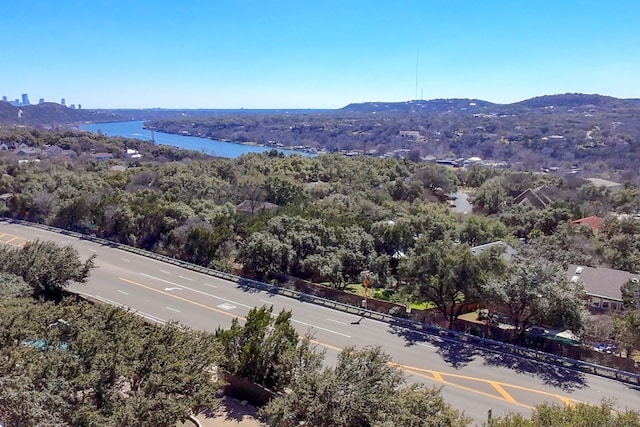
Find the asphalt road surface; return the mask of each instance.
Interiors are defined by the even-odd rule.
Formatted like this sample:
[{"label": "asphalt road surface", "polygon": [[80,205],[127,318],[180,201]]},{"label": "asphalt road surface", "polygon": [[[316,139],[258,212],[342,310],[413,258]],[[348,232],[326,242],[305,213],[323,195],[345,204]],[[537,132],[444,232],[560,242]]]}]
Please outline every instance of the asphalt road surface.
[{"label": "asphalt road surface", "polygon": [[489,409],[494,417],[510,412],[528,413],[534,405],[546,402],[569,404],[576,402],[600,403],[604,399],[613,399],[619,408],[640,409],[640,387],[627,385],[611,380],[567,369],[479,349],[469,344],[450,342],[378,321],[281,296],[244,288],[235,283],[206,275],[153,259],[54,232],[0,221],[0,243],[19,247],[29,240],[38,239],[73,245],[84,259],[96,253],[96,265],[86,285],[73,284],[70,290],[130,309],[147,318],[159,321],[173,320],[193,328],[212,331],[219,327],[228,328],[235,317],[241,319],[255,306],[272,305],[275,313],[283,309],[293,311],[293,323],[301,335],[311,331],[317,344],[326,350],[326,363],[334,363],[338,352],[346,346],[382,346],[405,373],[408,381],[440,387],[446,400],[479,423],[486,421]]}]

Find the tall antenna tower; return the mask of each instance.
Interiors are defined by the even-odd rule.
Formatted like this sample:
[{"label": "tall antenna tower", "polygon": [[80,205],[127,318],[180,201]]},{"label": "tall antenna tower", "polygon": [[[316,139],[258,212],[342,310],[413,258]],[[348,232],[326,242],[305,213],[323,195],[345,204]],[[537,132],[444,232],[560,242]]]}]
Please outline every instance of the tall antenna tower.
[{"label": "tall antenna tower", "polygon": [[417,100],[418,98],[418,81],[419,61],[419,49],[417,49],[416,54],[416,66],[415,85],[415,98],[413,99]]}]

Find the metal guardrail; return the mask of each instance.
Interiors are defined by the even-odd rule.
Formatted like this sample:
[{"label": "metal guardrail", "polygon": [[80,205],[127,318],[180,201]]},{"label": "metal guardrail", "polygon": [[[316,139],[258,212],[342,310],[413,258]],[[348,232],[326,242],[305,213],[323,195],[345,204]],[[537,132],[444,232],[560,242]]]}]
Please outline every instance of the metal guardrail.
[{"label": "metal guardrail", "polygon": [[240,286],[264,291],[335,309],[421,332],[425,334],[437,337],[441,340],[469,344],[497,353],[506,354],[576,370],[633,384],[640,384],[640,374],[621,370],[606,366],[578,360],[519,346],[442,328],[389,314],[370,310],[317,296],[219,271],[123,244],[96,237],[33,222],[9,218],[2,218],[2,220],[42,229],[90,241],[158,260],[236,283]]}]

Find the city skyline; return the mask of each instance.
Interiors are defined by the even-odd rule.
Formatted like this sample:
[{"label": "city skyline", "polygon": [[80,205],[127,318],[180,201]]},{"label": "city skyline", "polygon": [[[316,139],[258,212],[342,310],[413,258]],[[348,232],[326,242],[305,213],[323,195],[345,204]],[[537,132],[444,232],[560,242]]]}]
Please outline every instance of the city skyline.
[{"label": "city skyline", "polygon": [[[29,96],[27,92],[21,94],[19,98],[14,98],[12,99],[6,95],[2,95],[2,101],[11,103],[12,105],[17,106],[36,105],[29,101]],[[67,106],[65,97],[61,97],[59,101],[48,101],[43,97],[39,97],[39,100],[37,104],[41,104],[46,102],[50,102],[57,103],[63,106]],[[70,104],[69,107],[71,108],[75,108],[75,104]],[[78,104],[78,108],[81,108],[81,104]]]},{"label": "city skyline", "polygon": [[443,98],[476,98],[497,103],[510,103],[537,96],[564,93],[595,93],[622,98],[640,98],[640,36],[633,19],[640,14],[640,3],[628,0],[611,3],[589,0],[514,2],[461,0],[454,2],[409,0],[395,4],[380,1],[322,2],[259,1],[213,2],[190,0],[184,2],[100,0],[88,3],[75,0],[48,1],[36,0],[28,3],[10,2],[0,3],[0,31],[9,42],[3,50],[6,65],[0,72],[5,92],[20,93],[21,87],[45,99],[59,100],[61,92],[69,99],[81,99],[86,108],[339,108],[353,102],[387,102]]}]

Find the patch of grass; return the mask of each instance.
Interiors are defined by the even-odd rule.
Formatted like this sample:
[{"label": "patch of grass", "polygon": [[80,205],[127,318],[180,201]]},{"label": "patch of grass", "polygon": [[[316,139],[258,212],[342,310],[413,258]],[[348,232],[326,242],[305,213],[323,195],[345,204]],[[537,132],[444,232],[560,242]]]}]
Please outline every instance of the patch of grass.
[{"label": "patch of grass", "polygon": [[[397,292],[393,289],[375,288],[369,288],[369,298],[373,298],[403,304],[405,303],[394,299]],[[349,284],[345,287],[344,291],[364,297],[364,287],[358,283],[353,284]],[[424,310],[435,308],[435,304],[431,302],[412,302],[410,305],[411,309]]]}]

